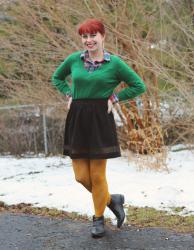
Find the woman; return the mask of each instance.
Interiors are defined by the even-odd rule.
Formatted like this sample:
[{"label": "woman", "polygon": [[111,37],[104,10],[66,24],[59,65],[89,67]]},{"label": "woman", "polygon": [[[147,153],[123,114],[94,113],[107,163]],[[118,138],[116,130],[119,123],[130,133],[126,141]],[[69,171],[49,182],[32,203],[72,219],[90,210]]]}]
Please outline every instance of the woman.
[{"label": "woman", "polygon": [[[66,120],[64,139],[64,155],[68,155],[71,159],[76,180],[84,186],[92,195],[95,214],[93,217],[93,225],[91,231],[92,237],[101,237],[105,234],[103,213],[107,205],[115,215],[117,219],[117,227],[121,227],[125,218],[125,213],[123,208],[124,200],[124,196],[120,194],[109,194],[106,176],[106,167],[107,159],[121,156],[121,154],[117,138],[116,129],[112,108],[115,103],[121,101],[131,99],[141,94],[146,90],[145,85],[139,76],[123,61],[117,56],[109,53],[104,49],[105,29],[103,23],[96,19],[88,19],[80,25],[78,30],[84,49],[83,51],[77,51],[69,55],[56,70],[52,77],[52,83],[57,89],[68,97],[68,112]],[[117,95],[112,92],[123,80],[128,86],[120,91]],[[71,74],[72,82],[72,86],[70,87],[66,78]]]}]

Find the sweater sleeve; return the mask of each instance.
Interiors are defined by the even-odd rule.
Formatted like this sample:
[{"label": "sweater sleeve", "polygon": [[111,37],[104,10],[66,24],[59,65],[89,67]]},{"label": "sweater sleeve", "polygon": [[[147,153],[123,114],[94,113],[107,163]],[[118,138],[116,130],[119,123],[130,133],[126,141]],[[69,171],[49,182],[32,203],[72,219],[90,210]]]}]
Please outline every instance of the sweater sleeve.
[{"label": "sweater sleeve", "polygon": [[71,89],[69,85],[69,83],[66,78],[67,76],[71,74],[71,67],[72,59],[72,55],[69,55],[59,66],[55,71],[53,74],[51,79],[52,85],[56,87],[59,91],[65,95],[71,96],[70,95],[72,94]]},{"label": "sweater sleeve", "polygon": [[123,89],[117,94],[118,96],[119,101],[122,101],[132,99],[146,91],[146,86],[142,79],[138,76],[136,72],[132,69],[123,61],[118,57],[118,64],[117,77],[119,82],[123,81],[129,86]]}]

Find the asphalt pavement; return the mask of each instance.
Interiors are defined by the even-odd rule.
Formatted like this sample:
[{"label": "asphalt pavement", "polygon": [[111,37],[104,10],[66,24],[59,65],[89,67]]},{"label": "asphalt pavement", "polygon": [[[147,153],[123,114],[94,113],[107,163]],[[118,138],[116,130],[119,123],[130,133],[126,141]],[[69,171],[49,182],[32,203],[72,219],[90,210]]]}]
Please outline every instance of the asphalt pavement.
[{"label": "asphalt pavement", "polygon": [[17,214],[8,212],[4,212],[0,214],[0,250],[60,250],[64,249],[73,250],[77,250],[81,249],[88,250],[94,249],[103,250],[116,249],[139,250],[194,250],[194,234],[190,233],[185,234],[181,233],[176,233],[169,230],[158,228],[141,228],[143,229],[125,225],[121,229],[117,229],[114,225],[106,224],[106,236],[99,239],[95,239],[90,236],[90,230],[92,223],[91,221],[83,221],[67,219],[58,219],[40,216],[25,214]]}]

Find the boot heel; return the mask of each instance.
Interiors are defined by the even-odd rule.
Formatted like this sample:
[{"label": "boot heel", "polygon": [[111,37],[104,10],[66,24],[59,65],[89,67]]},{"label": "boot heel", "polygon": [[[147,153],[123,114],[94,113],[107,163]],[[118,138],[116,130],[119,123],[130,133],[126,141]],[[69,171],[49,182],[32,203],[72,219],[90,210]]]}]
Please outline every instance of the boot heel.
[{"label": "boot heel", "polygon": [[119,229],[122,225],[124,221],[125,217],[125,213],[123,205],[125,201],[124,195],[120,194],[112,194],[111,197],[111,201],[109,205],[108,206],[115,215],[117,218],[117,226]]},{"label": "boot heel", "polygon": [[123,205],[125,201],[124,195],[119,196],[121,197],[121,204]]}]

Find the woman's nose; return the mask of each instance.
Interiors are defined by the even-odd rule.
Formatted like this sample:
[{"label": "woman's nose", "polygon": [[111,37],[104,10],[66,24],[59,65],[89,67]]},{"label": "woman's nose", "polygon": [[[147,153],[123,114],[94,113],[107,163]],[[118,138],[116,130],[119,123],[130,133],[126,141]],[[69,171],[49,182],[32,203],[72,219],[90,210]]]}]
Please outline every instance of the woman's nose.
[{"label": "woman's nose", "polygon": [[92,38],[88,36],[87,38],[87,42],[89,42],[93,39]]}]

